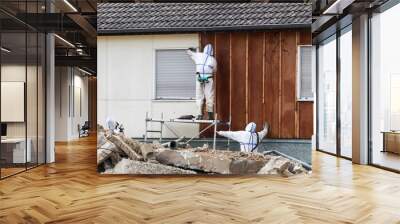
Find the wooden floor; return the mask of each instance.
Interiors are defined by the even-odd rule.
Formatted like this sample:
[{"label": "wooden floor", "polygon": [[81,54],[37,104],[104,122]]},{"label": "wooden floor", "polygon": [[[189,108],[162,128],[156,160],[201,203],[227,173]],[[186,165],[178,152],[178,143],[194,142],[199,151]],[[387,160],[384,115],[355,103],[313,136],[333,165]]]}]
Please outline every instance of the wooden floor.
[{"label": "wooden floor", "polygon": [[375,150],[373,156],[373,163],[378,165],[386,167],[397,170],[400,170],[400,155],[398,154],[393,153],[389,152],[382,152],[378,150]]},{"label": "wooden floor", "polygon": [[22,172],[26,170],[25,166],[24,168],[1,168],[1,176],[2,178],[5,177],[21,172]]},{"label": "wooden floor", "polygon": [[400,175],[372,167],[353,165],[348,161],[317,152],[313,154],[314,172],[309,176],[299,176],[292,178],[270,177],[235,177],[223,178],[201,177],[161,177],[101,176],[96,173],[95,164],[96,159],[95,138],[87,138],[81,141],[57,145],[57,163],[40,167],[4,180],[0,181],[0,223],[174,223],[304,223],[400,223]]}]

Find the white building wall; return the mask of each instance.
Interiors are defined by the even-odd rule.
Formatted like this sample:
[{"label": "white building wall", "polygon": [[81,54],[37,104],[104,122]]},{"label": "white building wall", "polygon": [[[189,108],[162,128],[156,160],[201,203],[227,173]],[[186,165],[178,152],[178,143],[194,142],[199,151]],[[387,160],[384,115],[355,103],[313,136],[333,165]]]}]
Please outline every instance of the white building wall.
[{"label": "white building wall", "polygon": [[[160,118],[162,112],[165,119],[175,118],[181,115],[191,114],[196,115],[196,108],[195,101],[191,100],[184,101],[162,100],[154,100],[155,72],[155,50],[160,49],[185,49],[199,46],[199,38],[197,34],[171,34],[169,35],[141,35],[119,36],[98,36],[98,95],[98,123],[104,125],[105,121],[108,116],[120,122],[124,125],[126,134],[132,137],[142,137],[145,131],[145,121],[146,111],[152,118]],[[172,124],[173,127],[177,129],[179,135],[194,136],[198,134],[198,126],[189,124]],[[168,130],[165,130],[164,137],[173,137],[172,133]],[[153,129],[158,129],[158,124],[154,124]],[[158,137],[158,134],[153,134],[152,137]]]},{"label": "white building wall", "polygon": [[[67,141],[79,138],[78,124],[83,125],[85,121],[88,121],[88,78],[75,68],[69,67],[56,67],[55,94],[55,141]],[[80,98],[77,92],[80,88]],[[81,113],[79,108],[79,107],[81,107]]]},{"label": "white building wall", "polygon": [[67,122],[69,114],[68,113],[68,90],[69,80],[68,71],[68,67],[56,67],[55,72],[56,73],[55,78],[55,141],[68,141],[68,124]]}]

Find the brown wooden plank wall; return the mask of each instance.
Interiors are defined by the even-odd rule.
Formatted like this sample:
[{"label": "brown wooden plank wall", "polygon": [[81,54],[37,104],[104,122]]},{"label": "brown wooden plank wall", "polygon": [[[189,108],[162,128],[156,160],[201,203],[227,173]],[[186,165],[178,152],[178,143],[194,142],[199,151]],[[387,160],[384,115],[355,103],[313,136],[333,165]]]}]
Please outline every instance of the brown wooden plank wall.
[{"label": "brown wooden plank wall", "polygon": [[313,102],[300,102],[296,100],[297,45],[311,44],[311,35],[310,30],[273,30],[264,32],[208,32],[200,33],[201,48],[209,43],[213,44],[214,50],[218,64],[218,69],[215,80],[216,96],[216,111],[220,119],[227,121],[231,115],[232,123],[232,130],[242,130],[248,122],[256,122],[259,130],[263,127],[264,120],[270,124],[269,138],[303,138],[310,139],[313,132]]},{"label": "brown wooden plank wall", "polygon": [[90,126],[90,131],[94,131],[93,132],[97,130],[97,78],[93,77],[90,77],[88,80],[88,114]]}]

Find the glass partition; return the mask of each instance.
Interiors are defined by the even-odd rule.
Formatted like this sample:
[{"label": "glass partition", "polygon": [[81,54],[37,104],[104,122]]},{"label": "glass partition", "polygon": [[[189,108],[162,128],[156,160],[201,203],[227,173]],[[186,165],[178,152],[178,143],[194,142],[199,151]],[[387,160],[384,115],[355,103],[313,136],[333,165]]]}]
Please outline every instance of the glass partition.
[{"label": "glass partition", "polygon": [[[28,168],[37,166],[39,163],[39,158],[42,157],[43,152],[39,154],[39,108],[41,104],[39,104],[39,80],[40,72],[42,72],[41,65],[40,66],[43,52],[42,48],[44,35],[42,35],[33,28],[27,27],[27,97],[26,101],[27,107],[27,142],[30,148],[31,154],[31,161],[27,165]],[[40,1],[29,1],[27,7],[26,11],[29,13],[42,13],[42,4],[40,4]],[[32,17],[33,20],[37,19],[37,17]]]},{"label": "glass partition", "polygon": [[45,97],[46,91],[45,77],[46,55],[46,46],[45,48],[46,43],[45,34],[41,33],[38,33],[38,63],[37,67],[38,71],[37,80],[37,99],[38,103],[37,108],[37,127],[38,131],[37,136],[37,154],[38,152],[37,160],[38,164],[44,164],[46,157],[45,152],[46,154],[45,147],[46,149],[45,140],[45,123],[46,125],[45,116],[45,106],[46,106],[45,102],[46,96]]},{"label": "glass partition", "polygon": [[371,18],[372,44],[371,49],[372,53],[371,92],[371,112],[370,116],[371,124],[371,141],[372,139],[371,160],[372,164],[396,170],[400,170],[400,102],[399,98],[400,94],[400,65],[399,61],[400,43],[400,34],[396,28],[400,19],[400,4],[399,4],[381,13],[376,14]]},{"label": "glass partition", "polygon": [[351,25],[341,31],[341,35],[339,39],[340,47],[339,51],[340,53],[340,155],[348,158],[352,158],[352,38]]},{"label": "glass partition", "polygon": [[31,162],[31,152],[26,140],[26,108],[25,104],[26,94],[26,81],[27,69],[26,62],[27,60],[26,35],[25,31],[15,32],[2,32],[1,37],[2,54],[1,59],[1,108],[1,123],[2,127],[1,148],[2,169],[0,174],[4,177],[26,170],[26,162]]},{"label": "glass partition", "polygon": [[[45,35],[34,28],[13,17],[13,15],[0,12],[0,45],[1,49],[0,68],[1,95],[0,100],[1,141],[0,148],[0,178],[4,178],[37,166],[37,165],[45,163],[45,94],[46,90],[45,81],[46,40]],[[0,6],[7,6],[13,8],[17,8],[17,13],[37,13],[43,11],[43,1],[29,1],[27,6],[27,1],[20,1],[16,4],[7,5],[1,1]],[[39,2],[42,2],[41,7],[39,7]]]},{"label": "glass partition", "polygon": [[327,152],[336,154],[336,109],[336,36],[332,36],[332,37],[321,43],[318,47],[318,95],[317,99],[318,109],[318,121],[317,126],[318,134],[318,149]]},{"label": "glass partition", "polygon": [[37,82],[38,76],[38,65],[37,67],[38,59],[38,50],[37,46],[38,38],[37,32],[29,31],[27,33],[27,78],[26,82],[27,90],[26,106],[27,114],[27,143],[28,145],[27,150],[30,151],[30,160],[27,164],[28,168],[32,167],[37,165],[38,155],[38,143],[37,139],[38,125],[38,112],[37,102],[38,94]]}]

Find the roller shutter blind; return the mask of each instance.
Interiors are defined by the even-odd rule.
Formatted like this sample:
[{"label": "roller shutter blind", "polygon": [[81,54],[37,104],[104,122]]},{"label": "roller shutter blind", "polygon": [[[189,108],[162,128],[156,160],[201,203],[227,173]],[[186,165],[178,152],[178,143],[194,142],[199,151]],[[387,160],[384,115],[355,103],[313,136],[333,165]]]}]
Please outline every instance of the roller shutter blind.
[{"label": "roller shutter blind", "polygon": [[166,50],[156,50],[156,99],[195,99],[195,87],[196,83],[195,70],[195,66],[193,62],[190,58],[186,53],[186,50],[176,49],[170,49]]},{"label": "roller shutter blind", "polygon": [[312,79],[312,46],[299,46],[298,67],[298,99],[301,100],[313,100]]}]

